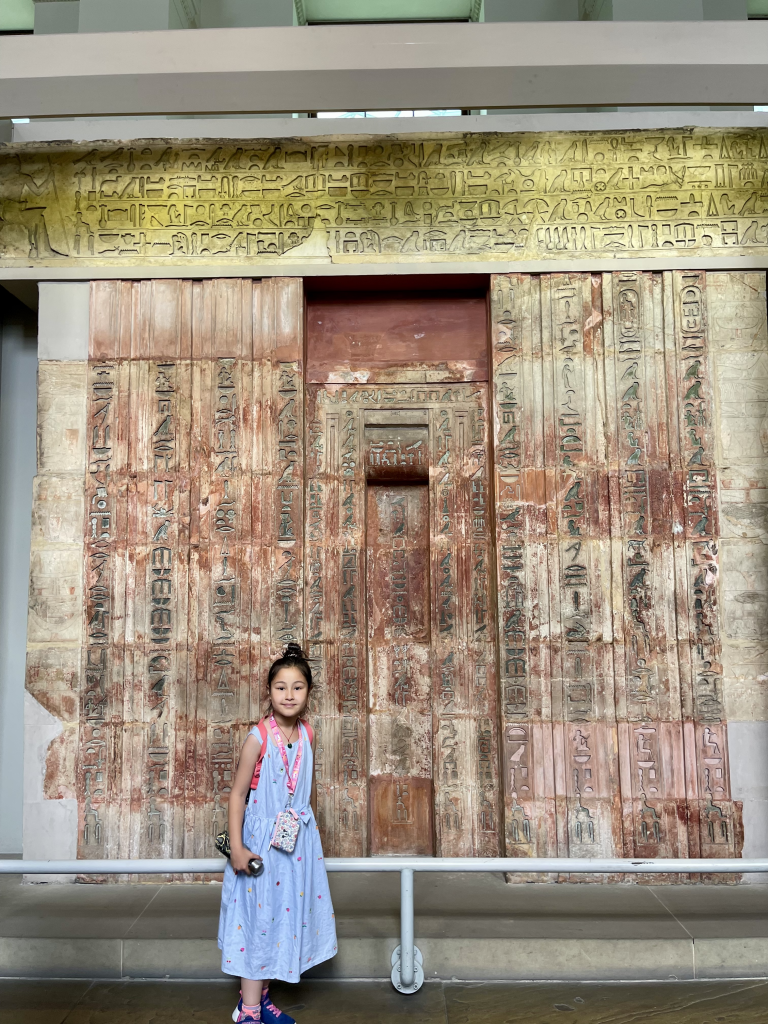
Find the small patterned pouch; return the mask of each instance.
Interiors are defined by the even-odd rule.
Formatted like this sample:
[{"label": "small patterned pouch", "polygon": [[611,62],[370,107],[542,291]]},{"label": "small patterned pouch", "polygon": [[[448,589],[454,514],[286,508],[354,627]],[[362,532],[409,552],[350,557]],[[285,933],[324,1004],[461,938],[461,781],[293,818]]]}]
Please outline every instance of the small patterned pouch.
[{"label": "small patterned pouch", "polygon": [[295,848],[301,822],[298,815],[289,803],[288,808],[277,815],[275,827],[270,845],[287,853],[292,853]]},{"label": "small patterned pouch", "polygon": [[278,729],[274,716],[271,715],[269,725],[272,731],[275,743],[279,750],[286,772],[286,782],[289,793],[287,807],[277,815],[275,828],[269,845],[290,854],[295,850],[300,824],[300,819],[296,811],[292,808],[292,804],[301,766],[303,750],[303,740],[300,726],[299,731],[299,737],[298,748],[294,762],[293,770],[289,772],[289,766],[287,754],[282,736]]}]

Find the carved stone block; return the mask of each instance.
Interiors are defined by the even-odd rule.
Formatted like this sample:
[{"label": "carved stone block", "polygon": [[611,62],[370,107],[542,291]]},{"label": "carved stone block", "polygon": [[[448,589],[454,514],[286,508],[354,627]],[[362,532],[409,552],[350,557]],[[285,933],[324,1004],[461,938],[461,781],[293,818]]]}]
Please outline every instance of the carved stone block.
[{"label": "carved stone block", "polygon": [[327,332],[315,331],[305,351],[300,280],[100,281],[92,284],[91,349],[87,369],[43,365],[40,398],[41,475],[36,482],[30,597],[28,689],[61,723],[43,758],[45,796],[64,799],[77,792],[80,855],[209,856],[214,834],[226,825],[228,797],[242,741],[263,705],[267,667],[290,639],[303,642],[313,668],[318,818],[327,855],[411,853],[456,856],[738,856],[742,837],[740,810],[730,791],[727,717],[766,717],[768,457],[759,442],[768,404],[764,280],[755,273],[641,272],[628,268],[609,273],[499,274],[491,283],[487,382],[479,338],[472,361],[446,360],[437,382],[435,331],[421,350],[412,309],[413,359],[387,358],[339,307]]},{"label": "carved stone block", "polygon": [[[419,136],[264,140],[143,140],[134,147],[48,144],[5,146],[0,157],[0,191],[4,198],[0,261],[7,266],[157,265],[183,267],[214,264],[247,267],[313,264],[452,263],[566,259],[584,266],[596,258],[672,258],[692,263],[703,256],[754,257],[766,255],[766,216],[760,198],[768,144],[766,128],[684,128],[660,132],[446,133]],[[465,379],[475,371],[449,346],[436,362],[433,351],[410,372],[425,380]],[[355,366],[341,339],[327,348],[328,368],[346,380],[373,381],[372,373],[387,372],[388,355],[379,366]],[[753,313],[723,313],[722,330],[750,332]]]},{"label": "carved stone block", "polygon": [[42,474],[51,472],[59,475],[69,473],[82,475],[85,463],[85,438],[86,364],[77,362],[40,362],[38,372],[38,472]]},{"label": "carved stone block", "polygon": [[82,635],[82,582],[83,570],[81,553],[76,549],[38,548],[32,551],[30,566],[28,637],[29,643],[59,643],[63,641],[80,642]]},{"label": "carved stone block", "polygon": [[83,469],[81,465],[79,473],[65,476],[49,473],[36,477],[33,486],[32,537],[32,546],[40,546],[59,544],[75,545],[82,547],[84,508]]}]

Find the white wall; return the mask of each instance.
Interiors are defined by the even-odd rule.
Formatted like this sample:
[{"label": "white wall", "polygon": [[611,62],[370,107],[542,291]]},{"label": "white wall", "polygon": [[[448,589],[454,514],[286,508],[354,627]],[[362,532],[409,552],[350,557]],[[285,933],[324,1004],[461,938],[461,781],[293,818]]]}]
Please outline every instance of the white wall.
[{"label": "white wall", "polygon": [[0,853],[20,853],[22,846],[22,803],[23,721],[27,604],[31,526],[32,482],[36,472],[37,330],[35,314],[0,288],[0,335],[2,342],[0,369]]}]

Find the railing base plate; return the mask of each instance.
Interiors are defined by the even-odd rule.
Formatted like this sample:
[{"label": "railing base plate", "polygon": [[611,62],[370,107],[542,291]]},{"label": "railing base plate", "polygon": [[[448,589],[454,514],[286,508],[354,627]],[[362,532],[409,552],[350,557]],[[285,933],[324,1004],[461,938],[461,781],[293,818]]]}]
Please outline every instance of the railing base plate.
[{"label": "railing base plate", "polygon": [[401,968],[400,959],[400,945],[398,945],[393,952],[391,958],[392,969],[391,976],[391,980],[394,988],[402,994],[413,994],[421,988],[424,982],[423,959],[423,955],[417,946],[414,946],[414,980],[411,986],[405,988],[400,979],[400,972]]}]

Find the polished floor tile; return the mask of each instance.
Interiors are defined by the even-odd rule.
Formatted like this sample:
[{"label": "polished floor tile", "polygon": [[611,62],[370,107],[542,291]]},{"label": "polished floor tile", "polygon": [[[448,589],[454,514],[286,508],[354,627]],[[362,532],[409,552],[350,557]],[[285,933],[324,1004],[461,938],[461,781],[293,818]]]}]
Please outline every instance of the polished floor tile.
[{"label": "polished floor tile", "polygon": [[317,982],[304,983],[297,987],[295,995],[291,993],[290,986],[275,986],[273,996],[277,1005],[288,1012],[301,1024],[321,1024],[330,1020],[344,1024],[394,1024],[401,1021],[410,1024],[446,1024],[445,999],[441,983],[424,985],[420,991],[410,996],[404,996],[396,992],[389,982]]},{"label": "polished floor tile", "polygon": [[35,981],[0,979],[0,1024],[63,1024],[71,1010],[84,996],[92,984],[88,981],[68,981],[64,980],[39,982]]},{"label": "polished floor tile", "polygon": [[[399,996],[388,983],[306,981],[297,986],[275,984],[274,1001],[303,1024],[319,1024],[330,1019],[348,1024],[392,1024],[401,1021],[411,1024],[765,1024],[768,1020],[768,982],[684,983],[668,984],[562,985],[429,983],[413,996]],[[134,981],[37,982],[0,980],[0,1024],[227,1024],[237,998],[237,983]]]},{"label": "polished floor tile", "polygon": [[227,1024],[238,998],[238,983],[220,983],[102,981],[95,983],[64,1019],[63,1024]]},{"label": "polished floor tile", "polygon": [[739,983],[707,983],[584,985],[448,985],[445,989],[448,1024],[642,1024],[764,1024],[768,1019],[768,982],[743,982]]}]

